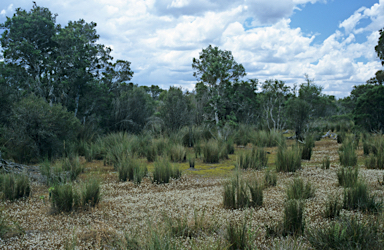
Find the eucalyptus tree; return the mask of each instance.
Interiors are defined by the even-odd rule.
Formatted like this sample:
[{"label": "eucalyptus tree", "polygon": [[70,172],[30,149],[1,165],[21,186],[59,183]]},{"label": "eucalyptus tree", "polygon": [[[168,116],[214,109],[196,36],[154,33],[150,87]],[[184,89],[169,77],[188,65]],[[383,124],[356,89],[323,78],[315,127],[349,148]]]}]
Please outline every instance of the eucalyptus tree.
[{"label": "eucalyptus tree", "polygon": [[215,124],[218,129],[220,136],[220,128],[223,124],[223,120],[225,120],[225,93],[228,88],[231,88],[233,82],[235,82],[246,75],[245,70],[242,64],[239,64],[235,61],[231,51],[220,50],[218,47],[213,47],[210,45],[201,52],[198,59],[193,58],[192,68],[195,70],[193,74],[200,82],[207,86],[208,98],[209,98],[207,110],[208,114],[207,118]]}]

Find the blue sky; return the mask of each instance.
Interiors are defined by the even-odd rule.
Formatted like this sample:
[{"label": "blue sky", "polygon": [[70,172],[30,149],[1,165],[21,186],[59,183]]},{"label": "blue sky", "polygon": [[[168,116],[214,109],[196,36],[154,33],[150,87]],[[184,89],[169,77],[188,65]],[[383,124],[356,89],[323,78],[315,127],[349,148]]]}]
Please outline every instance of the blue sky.
[{"label": "blue sky", "polygon": [[[112,48],[115,59],[129,60],[135,73],[132,81],[140,85],[156,84],[163,88],[171,86],[180,86],[191,91],[196,83],[191,65],[193,57],[198,57],[201,50],[211,44],[223,49],[232,51],[236,61],[243,64],[247,72],[247,78],[257,78],[261,81],[268,79],[278,79],[286,81],[290,85],[303,83],[305,73],[323,88],[324,93],[342,97],[349,95],[353,85],[363,84],[378,70],[382,68],[374,50],[378,40],[378,30],[384,27],[384,0],[220,0],[96,0],[92,1],[78,0],[55,1],[51,0],[39,0],[38,5],[46,7],[58,14],[57,21],[63,25],[72,20],[84,19],[88,22],[94,21],[98,24],[97,30],[101,37],[100,42]],[[2,0],[0,4],[0,22],[4,22],[6,16],[12,16],[16,7],[29,10],[32,6],[32,0]]]}]

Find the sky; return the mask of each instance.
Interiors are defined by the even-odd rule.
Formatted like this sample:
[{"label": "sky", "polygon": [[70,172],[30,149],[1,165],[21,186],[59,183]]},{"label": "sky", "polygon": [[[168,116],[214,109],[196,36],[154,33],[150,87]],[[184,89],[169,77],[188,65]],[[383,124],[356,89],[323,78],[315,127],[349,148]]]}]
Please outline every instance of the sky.
[{"label": "sky", "polygon": [[[384,27],[384,0],[217,0],[81,0],[35,0],[39,6],[45,7],[58,14],[57,22],[64,26],[70,21],[83,19],[87,22],[97,22],[97,31],[100,36],[99,42],[113,49],[112,56],[116,59],[129,60],[134,74],[132,82],[141,85],[158,85],[166,90],[171,86],[179,86],[186,90],[193,90],[197,79],[193,77],[192,58],[199,58],[199,53],[209,45],[217,46],[222,50],[231,51],[237,63],[242,63],[248,75],[243,80],[256,78],[263,82],[268,79],[284,80],[290,86],[303,84],[305,73],[317,84],[323,87],[323,93],[341,98],[349,95],[354,85],[363,84],[374,75],[377,70],[383,69],[374,49],[378,42],[378,30]],[[32,0],[1,0],[0,5],[0,23],[4,22],[7,16],[11,17],[18,7],[28,10],[32,8]]]}]

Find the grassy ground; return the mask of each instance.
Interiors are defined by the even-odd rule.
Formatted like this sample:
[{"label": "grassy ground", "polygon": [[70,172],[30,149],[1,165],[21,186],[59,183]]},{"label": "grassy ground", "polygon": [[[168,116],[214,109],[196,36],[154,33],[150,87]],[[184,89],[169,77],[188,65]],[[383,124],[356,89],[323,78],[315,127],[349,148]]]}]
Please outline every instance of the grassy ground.
[{"label": "grassy ground", "polygon": [[[157,230],[162,231],[165,218],[186,218],[187,223],[192,223],[195,214],[203,218],[204,227],[213,229],[209,232],[203,230],[193,238],[176,238],[178,248],[193,249],[211,249],[224,248],[220,243],[224,236],[227,221],[242,221],[245,217],[249,217],[250,229],[254,234],[253,245],[261,249],[272,249],[275,239],[265,237],[265,226],[275,225],[283,219],[283,206],[286,199],[286,187],[296,177],[300,177],[305,181],[311,181],[315,189],[315,197],[307,200],[305,211],[307,229],[327,225],[330,221],[322,216],[327,196],[341,197],[344,188],[338,186],[336,170],[339,166],[338,145],[334,140],[326,139],[316,143],[311,161],[302,161],[303,169],[295,173],[278,173],[277,186],[264,189],[264,202],[262,207],[242,210],[229,210],[223,208],[223,181],[233,173],[236,155],[232,155],[218,164],[204,164],[200,158],[196,160],[195,169],[190,169],[188,162],[177,164],[183,171],[183,177],[166,185],[153,185],[149,179],[145,179],[139,187],[130,182],[118,182],[116,170],[111,166],[104,166],[103,161],[94,161],[86,164],[84,173],[80,175],[80,180],[92,176],[96,176],[102,179],[102,201],[94,208],[70,213],[52,214],[48,196],[48,187],[33,183],[32,190],[33,194],[31,198],[14,202],[3,202],[4,210],[12,222],[17,222],[24,231],[23,235],[11,234],[0,242],[0,249],[64,249],[65,244],[75,242],[78,249],[108,249],[123,238],[125,233],[136,236],[141,241],[147,240],[149,231]],[[383,187],[376,181],[383,176],[383,170],[368,170],[363,167],[364,159],[362,148],[357,151],[359,157],[358,164],[362,167],[361,172],[372,190],[381,200],[384,196]],[[268,169],[274,169],[277,148],[265,148],[269,153]],[[259,171],[249,170],[244,172],[245,178],[263,179],[265,170]],[[331,165],[329,170],[320,169],[323,158],[330,155]],[[304,249],[310,248],[309,243],[303,238],[299,238]],[[249,150],[249,146],[244,148],[236,148],[235,153],[245,150]],[[149,172],[153,171],[153,163],[147,163]],[[343,209],[342,213],[352,213]],[[188,149],[188,154],[193,155],[192,151]]]}]

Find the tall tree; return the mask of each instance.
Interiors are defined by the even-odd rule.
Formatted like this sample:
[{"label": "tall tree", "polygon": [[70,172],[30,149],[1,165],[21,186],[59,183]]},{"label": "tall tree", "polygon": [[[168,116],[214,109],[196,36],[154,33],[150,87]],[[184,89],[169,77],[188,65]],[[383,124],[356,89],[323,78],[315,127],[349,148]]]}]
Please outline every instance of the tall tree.
[{"label": "tall tree", "polygon": [[217,127],[220,128],[220,121],[226,118],[220,115],[226,107],[224,105],[226,100],[223,99],[226,89],[230,87],[232,83],[237,81],[246,75],[243,65],[236,62],[231,52],[221,50],[217,47],[212,47],[210,44],[207,48],[202,50],[198,59],[193,58],[192,68],[196,71],[193,74],[197,79],[207,85],[209,96],[209,105],[212,115],[212,119]]}]

